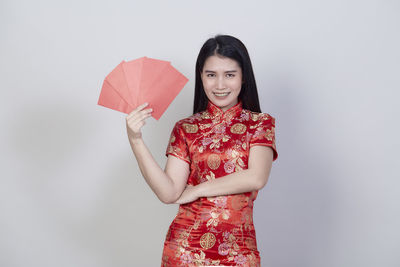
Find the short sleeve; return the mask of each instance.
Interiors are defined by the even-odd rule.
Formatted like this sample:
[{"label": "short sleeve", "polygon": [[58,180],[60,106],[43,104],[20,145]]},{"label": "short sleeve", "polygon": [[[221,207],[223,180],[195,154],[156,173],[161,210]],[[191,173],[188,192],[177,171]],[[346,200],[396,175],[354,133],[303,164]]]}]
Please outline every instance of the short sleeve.
[{"label": "short sleeve", "polygon": [[171,133],[168,145],[166,151],[166,156],[171,155],[172,155],[181,159],[189,163],[190,165],[190,157],[188,147],[183,130],[180,126],[179,122],[177,122],[174,127]]},{"label": "short sleeve", "polygon": [[250,142],[250,147],[257,145],[270,146],[273,150],[273,161],[277,160],[278,155],[275,142],[275,118],[267,114],[263,114],[263,115],[259,117],[258,121],[256,123],[254,132],[251,137]]}]

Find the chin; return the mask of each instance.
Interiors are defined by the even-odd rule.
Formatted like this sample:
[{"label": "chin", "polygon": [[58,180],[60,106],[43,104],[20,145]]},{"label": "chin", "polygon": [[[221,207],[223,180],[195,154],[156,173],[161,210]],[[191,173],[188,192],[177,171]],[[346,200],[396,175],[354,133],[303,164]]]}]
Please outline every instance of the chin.
[{"label": "chin", "polygon": [[214,98],[212,102],[217,106],[222,109],[223,108],[230,106],[234,106],[233,102],[234,103],[236,104],[237,102],[233,99],[227,100],[229,99],[224,100],[215,99]]}]

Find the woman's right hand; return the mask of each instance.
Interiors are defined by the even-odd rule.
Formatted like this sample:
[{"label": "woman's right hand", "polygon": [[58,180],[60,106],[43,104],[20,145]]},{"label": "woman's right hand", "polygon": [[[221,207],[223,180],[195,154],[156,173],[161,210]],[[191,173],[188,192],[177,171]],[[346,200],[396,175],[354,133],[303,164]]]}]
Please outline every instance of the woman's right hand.
[{"label": "woman's right hand", "polygon": [[143,103],[145,104],[140,105],[127,115],[126,119],[126,123],[128,138],[133,141],[137,140],[142,138],[141,129],[145,123],[145,119],[151,116],[152,109],[151,108],[147,109],[143,109],[149,104],[147,103]]}]

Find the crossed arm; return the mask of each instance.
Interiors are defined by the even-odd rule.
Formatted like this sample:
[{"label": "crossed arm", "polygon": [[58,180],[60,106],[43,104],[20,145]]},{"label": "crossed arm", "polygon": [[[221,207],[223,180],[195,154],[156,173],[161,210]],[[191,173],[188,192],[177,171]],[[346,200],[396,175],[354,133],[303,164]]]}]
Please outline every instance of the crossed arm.
[{"label": "crossed arm", "polygon": [[259,190],[265,186],[268,180],[273,160],[273,151],[271,147],[257,145],[250,148],[248,164],[248,169],[243,170],[215,179],[204,182],[195,186],[188,185],[177,200],[173,203],[182,204],[191,202],[201,197],[209,197],[232,194],[235,194]]},{"label": "crossed arm", "polygon": [[243,170],[215,179],[207,181],[195,186],[187,185],[187,180],[190,173],[189,164],[185,161],[169,154],[165,168],[163,171],[154,159],[144,142],[140,139],[134,141],[130,139],[130,144],[135,155],[142,174],[148,184],[153,191],[162,202],[168,204],[182,204],[194,201],[200,197],[207,197],[248,192],[260,189],[266,185],[271,169],[273,158],[273,151],[271,147],[258,145],[250,147],[248,165],[248,169]]}]

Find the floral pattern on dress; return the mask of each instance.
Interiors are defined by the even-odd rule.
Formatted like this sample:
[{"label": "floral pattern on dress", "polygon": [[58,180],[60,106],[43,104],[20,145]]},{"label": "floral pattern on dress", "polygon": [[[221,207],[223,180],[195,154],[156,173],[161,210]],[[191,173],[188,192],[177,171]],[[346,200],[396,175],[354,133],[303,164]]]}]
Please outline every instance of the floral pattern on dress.
[{"label": "floral pattern on dress", "polygon": [[[178,212],[171,224],[165,239],[161,267],[180,266],[260,266],[260,256],[257,247],[256,236],[253,221],[253,204],[259,191],[246,192],[246,193],[212,197],[202,197],[193,202],[180,205]],[[273,151],[273,160],[277,159],[277,154],[275,142],[275,120],[270,114],[253,112],[242,108],[241,102],[224,112],[212,102],[208,102],[207,109],[177,122],[172,130],[166,154],[177,157],[187,162],[190,166],[190,173],[187,183],[194,185],[228,175],[248,168],[249,149],[255,145],[270,146]]]}]

